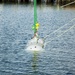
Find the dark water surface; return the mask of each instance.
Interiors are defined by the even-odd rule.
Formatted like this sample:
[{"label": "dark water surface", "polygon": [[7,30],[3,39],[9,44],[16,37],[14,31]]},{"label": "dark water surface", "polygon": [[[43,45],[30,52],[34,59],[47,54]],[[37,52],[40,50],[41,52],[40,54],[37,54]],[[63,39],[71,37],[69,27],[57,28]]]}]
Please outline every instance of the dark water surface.
[{"label": "dark water surface", "polygon": [[[75,26],[66,33],[60,37],[58,38],[53,37],[49,36],[46,40],[46,43],[49,39],[50,41],[52,38],[56,38],[49,43],[48,43],[43,52],[34,53],[28,52],[26,52],[25,47],[28,40],[33,36],[33,32],[31,28],[33,24],[33,5],[6,5],[0,4],[0,75],[75,75]],[[59,9],[59,7],[55,6],[55,7],[47,5],[39,5],[38,8],[38,20],[40,24],[40,27],[39,32],[38,32],[40,37],[44,37],[48,34],[51,33],[65,24],[72,19],[75,18],[75,9],[73,8]],[[75,24],[75,21],[72,22],[68,24],[66,28],[69,27],[68,25],[72,25],[71,26]],[[57,32],[60,33],[61,30]]]}]

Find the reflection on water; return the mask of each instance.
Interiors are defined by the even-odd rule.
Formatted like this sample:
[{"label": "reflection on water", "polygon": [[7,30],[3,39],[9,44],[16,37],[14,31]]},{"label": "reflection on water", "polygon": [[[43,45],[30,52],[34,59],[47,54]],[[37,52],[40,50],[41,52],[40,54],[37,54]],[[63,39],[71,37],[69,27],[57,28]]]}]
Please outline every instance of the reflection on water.
[{"label": "reflection on water", "polygon": [[72,4],[66,7],[64,7],[64,9],[75,10],[75,4]]},{"label": "reflection on water", "polygon": [[32,66],[33,71],[33,75],[37,75],[36,74],[38,75],[37,71],[38,69],[38,53],[39,52],[35,51],[33,53]]}]

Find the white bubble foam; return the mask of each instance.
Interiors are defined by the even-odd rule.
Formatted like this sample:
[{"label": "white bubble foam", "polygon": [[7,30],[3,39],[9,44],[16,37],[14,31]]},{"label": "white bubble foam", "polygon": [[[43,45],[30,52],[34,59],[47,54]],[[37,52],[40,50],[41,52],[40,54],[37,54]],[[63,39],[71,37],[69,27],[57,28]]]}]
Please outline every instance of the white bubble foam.
[{"label": "white bubble foam", "polygon": [[35,37],[34,38],[28,41],[26,48],[27,51],[43,51],[44,50],[43,47],[44,43],[42,39],[37,39],[39,38]]}]

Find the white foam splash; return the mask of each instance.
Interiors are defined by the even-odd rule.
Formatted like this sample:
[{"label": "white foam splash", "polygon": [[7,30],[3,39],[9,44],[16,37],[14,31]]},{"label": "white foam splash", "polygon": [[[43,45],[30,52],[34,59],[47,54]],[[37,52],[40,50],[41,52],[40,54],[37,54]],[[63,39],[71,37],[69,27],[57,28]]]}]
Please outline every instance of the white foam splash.
[{"label": "white foam splash", "polygon": [[35,37],[34,38],[28,41],[26,48],[27,51],[41,51],[45,49],[43,49],[44,41],[41,39],[37,39],[39,38]]}]

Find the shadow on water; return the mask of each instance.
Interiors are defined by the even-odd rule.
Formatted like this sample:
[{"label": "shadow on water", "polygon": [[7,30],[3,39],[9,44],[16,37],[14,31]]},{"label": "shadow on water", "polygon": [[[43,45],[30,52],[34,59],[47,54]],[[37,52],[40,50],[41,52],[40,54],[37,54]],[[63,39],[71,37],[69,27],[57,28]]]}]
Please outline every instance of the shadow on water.
[{"label": "shadow on water", "polygon": [[[39,66],[38,63],[39,63],[39,59],[38,56],[39,56],[39,53],[36,51],[33,52],[33,58],[32,58],[32,70],[33,70],[32,72],[34,72],[31,74],[30,75],[51,75],[43,72],[41,72],[37,70],[39,69]],[[29,75],[29,74],[28,75]]]}]

